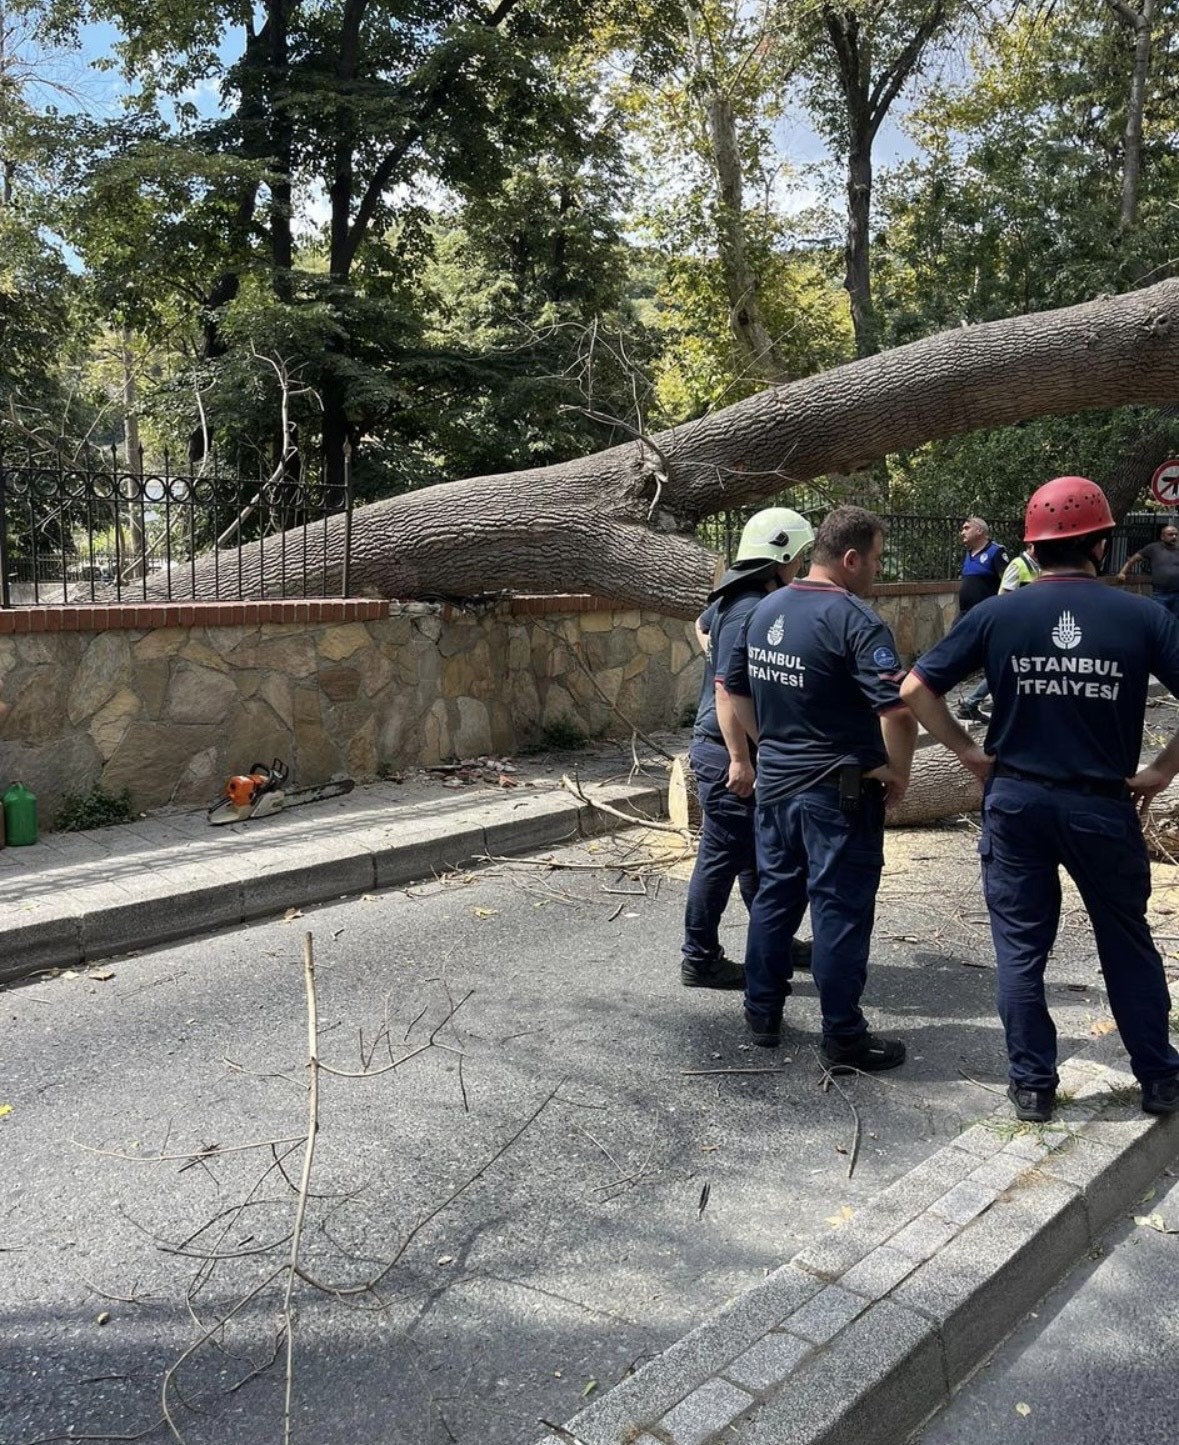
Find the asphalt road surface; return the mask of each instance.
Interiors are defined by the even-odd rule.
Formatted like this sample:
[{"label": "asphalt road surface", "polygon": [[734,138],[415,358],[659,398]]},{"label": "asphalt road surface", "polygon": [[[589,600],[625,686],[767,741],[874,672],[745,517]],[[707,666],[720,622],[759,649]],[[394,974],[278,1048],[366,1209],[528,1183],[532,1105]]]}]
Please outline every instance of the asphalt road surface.
[{"label": "asphalt road surface", "polygon": [[[790,1004],[787,1044],[776,1056],[745,1044],[738,996],[681,988],[677,970],[685,881],[639,864],[661,841],[628,836],[552,855],[564,868],[507,866],[362,899],[13,987],[0,1000],[0,1342],[0,1440],[10,1445],[72,1437],[168,1439],[164,1408],[188,1445],[260,1445],[281,1439],[286,1379],[284,1308],[308,1117],[308,1028],[300,943],[313,932],[321,1063],[361,1078],[320,1071],[316,1146],[290,1304],[292,1439],[312,1445],[526,1445],[684,1332],[993,1107],[1005,1070],[971,827],[890,834],[867,1003],[874,1026],[907,1039],[911,1061],[886,1079],[846,1081],[864,1130],[852,1179],[849,1103],[820,1085],[814,989],[804,980]],[[1073,903],[1053,968],[1052,993],[1064,1054],[1078,1048],[1104,1010],[1090,938]],[[744,921],[738,904],[725,935],[739,957]]]}]

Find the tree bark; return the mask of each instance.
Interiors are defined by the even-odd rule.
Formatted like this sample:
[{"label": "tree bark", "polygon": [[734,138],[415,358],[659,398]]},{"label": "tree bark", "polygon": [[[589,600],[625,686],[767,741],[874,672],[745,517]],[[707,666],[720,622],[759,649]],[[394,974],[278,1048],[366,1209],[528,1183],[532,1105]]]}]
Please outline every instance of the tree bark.
[{"label": "tree bark", "polygon": [[786,377],[760,306],[757,280],[747,255],[744,217],[743,182],[735,114],[727,97],[714,88],[704,99],[717,183],[717,203],[714,211],[719,256],[728,298],[730,326],[748,373],[761,380],[780,381]]},{"label": "tree bark", "polygon": [[1143,124],[1146,84],[1149,73],[1155,0],[1142,0],[1141,11],[1136,10],[1124,0],[1110,0],[1112,9],[1134,36],[1134,51],[1123,147],[1123,176],[1120,221],[1122,229],[1130,228],[1136,222],[1140,179]]},{"label": "tree bark", "polygon": [[[589,591],[683,617],[697,616],[719,561],[690,535],[698,520],[724,509],[766,501],[819,474],[856,471],[892,452],[981,428],[1007,425],[1036,416],[1129,404],[1163,404],[1179,399],[1179,280],[1130,294],[951,331],[763,392],[691,423],[583,458],[529,471],[456,481],[400,495],[357,510],[352,521],[354,591],[389,597],[468,597],[505,590],[554,592]],[[337,517],[328,532],[325,572],[309,558],[311,595],[338,588],[345,526]],[[247,596],[283,591],[271,538],[264,578],[254,552],[243,559]],[[211,562],[198,569],[197,596],[214,596]],[[237,567],[222,560],[223,581],[236,583]],[[288,555],[301,556],[301,538],[291,533]]]},{"label": "tree bark", "polygon": [[835,59],[838,82],[844,99],[847,170],[848,222],[845,250],[845,287],[849,296],[858,357],[871,355],[878,349],[879,337],[871,290],[870,253],[870,224],[872,189],[872,143],[893,101],[920,63],[925,48],[946,19],[946,0],[933,0],[914,28],[911,37],[872,80],[872,34],[861,32],[860,17],[851,5],[841,8],[826,2],[822,8],[822,22]]}]

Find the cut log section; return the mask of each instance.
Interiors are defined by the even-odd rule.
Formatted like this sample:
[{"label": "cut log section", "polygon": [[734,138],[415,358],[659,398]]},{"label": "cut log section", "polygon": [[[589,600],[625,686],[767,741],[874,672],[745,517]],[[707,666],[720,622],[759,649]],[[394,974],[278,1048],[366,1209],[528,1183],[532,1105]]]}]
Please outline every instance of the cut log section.
[{"label": "cut log section", "polygon": [[921,747],[914,755],[909,786],[900,805],[886,814],[886,827],[922,826],[966,813],[979,812],[982,801],[982,784],[946,749],[936,745]]},{"label": "cut log section", "polygon": [[[909,788],[900,806],[886,814],[886,827],[922,826],[981,809],[982,786],[945,748],[927,746],[918,750],[914,757]],[[687,753],[677,756],[670,768],[669,791],[669,818],[676,826],[698,831],[702,820],[699,801]]]},{"label": "cut log section", "polygon": [[669,791],[669,818],[674,825],[699,832],[702,822],[702,814],[694,778],[687,754],[681,754],[675,758],[670,768]]}]

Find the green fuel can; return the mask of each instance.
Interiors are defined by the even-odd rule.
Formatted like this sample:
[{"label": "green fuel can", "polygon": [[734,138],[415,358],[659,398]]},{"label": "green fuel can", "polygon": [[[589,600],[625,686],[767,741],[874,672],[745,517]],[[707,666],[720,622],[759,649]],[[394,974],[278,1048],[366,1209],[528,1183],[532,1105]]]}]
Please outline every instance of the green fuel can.
[{"label": "green fuel can", "polygon": [[37,805],[36,796],[18,781],[12,784],[3,796],[4,828],[7,846],[22,846],[36,844],[38,835]]}]

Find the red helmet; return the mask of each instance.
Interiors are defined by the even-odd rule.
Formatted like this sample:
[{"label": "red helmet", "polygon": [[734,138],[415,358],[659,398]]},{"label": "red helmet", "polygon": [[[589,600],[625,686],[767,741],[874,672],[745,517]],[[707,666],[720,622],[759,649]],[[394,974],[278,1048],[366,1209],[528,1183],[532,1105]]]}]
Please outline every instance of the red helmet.
[{"label": "red helmet", "polygon": [[1048,481],[1032,495],[1026,510],[1024,533],[1024,542],[1059,540],[1113,528],[1115,524],[1105,495],[1099,486],[1089,479],[1077,476],[1065,476]]}]

